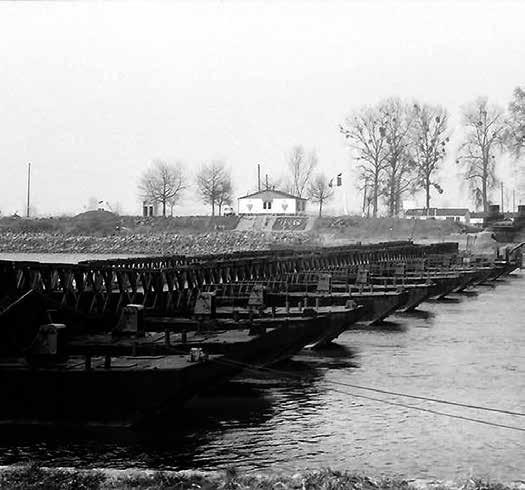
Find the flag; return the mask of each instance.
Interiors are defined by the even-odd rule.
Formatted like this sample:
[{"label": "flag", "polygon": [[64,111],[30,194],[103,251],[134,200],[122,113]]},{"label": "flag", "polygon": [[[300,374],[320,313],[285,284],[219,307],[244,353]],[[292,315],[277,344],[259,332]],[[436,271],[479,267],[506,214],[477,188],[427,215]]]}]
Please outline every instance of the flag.
[{"label": "flag", "polygon": [[328,187],[332,188],[333,186],[333,178],[329,181],[328,186]]},{"label": "flag", "polygon": [[342,173],[339,173],[337,176],[337,186],[341,186],[342,184]]}]

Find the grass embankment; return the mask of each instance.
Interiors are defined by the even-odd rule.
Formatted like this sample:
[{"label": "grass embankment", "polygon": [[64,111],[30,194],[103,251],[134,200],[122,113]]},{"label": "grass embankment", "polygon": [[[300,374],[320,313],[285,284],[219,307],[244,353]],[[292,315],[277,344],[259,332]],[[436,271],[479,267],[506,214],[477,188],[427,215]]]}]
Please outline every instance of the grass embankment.
[{"label": "grass embankment", "polygon": [[398,479],[374,479],[346,472],[327,470],[304,472],[294,474],[250,475],[232,470],[220,472],[203,472],[185,471],[181,472],[134,470],[83,470],[43,468],[36,466],[26,466],[13,468],[7,467],[0,472],[0,489],[12,490],[27,489],[87,490],[110,489],[235,489],[250,489],[264,490],[269,489],[304,489],[337,490],[341,489],[362,490],[446,490],[505,490],[519,487],[475,479],[459,482],[439,482],[419,480],[409,481]]},{"label": "grass embankment", "polygon": [[258,250],[276,247],[295,247],[310,243],[313,237],[302,234],[287,233],[271,234],[258,231],[234,231],[239,221],[239,217],[161,217],[147,218],[127,216],[121,217],[105,211],[86,212],[75,217],[32,219],[12,218],[0,218],[0,252],[31,253],[70,253],[145,254],[149,255],[218,253],[242,250]]},{"label": "grass embankment", "polygon": [[373,242],[396,240],[406,240],[410,238],[416,241],[421,240],[445,241],[450,237],[456,236],[471,231],[479,231],[475,229],[469,229],[460,223],[443,220],[419,220],[396,218],[365,218],[353,216],[345,216],[341,217],[325,217],[317,219],[313,230],[321,234],[327,234],[336,239],[350,239],[365,242]]},{"label": "grass embankment", "polygon": [[0,219],[0,232],[23,233],[48,233],[53,234],[103,236],[112,235],[116,233],[137,233],[141,234],[156,233],[169,233],[192,234],[232,230],[236,228],[239,220],[238,216],[214,216],[152,217],[147,218],[135,216],[121,216],[105,211],[89,211],[73,217],[37,218],[4,217]]},{"label": "grass embankment", "polygon": [[457,240],[464,236],[465,228],[455,222],[437,221],[420,221],[390,218],[330,217],[316,218],[312,231],[290,230],[273,232],[253,230],[235,231],[240,217],[160,217],[150,218],[119,216],[103,211],[95,211],[82,214],[75,217],[33,219],[11,218],[0,219],[0,252],[37,253],[90,253],[162,255],[167,254],[201,254],[288,247],[300,247],[316,245],[333,245],[350,243],[413,239],[417,241],[430,241]]}]

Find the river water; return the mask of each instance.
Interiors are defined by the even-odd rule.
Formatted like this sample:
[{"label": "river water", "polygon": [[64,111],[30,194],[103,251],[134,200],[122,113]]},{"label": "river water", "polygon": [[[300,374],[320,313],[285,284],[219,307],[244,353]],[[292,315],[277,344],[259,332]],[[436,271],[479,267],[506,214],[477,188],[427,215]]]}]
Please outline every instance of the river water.
[{"label": "river water", "polygon": [[[473,475],[506,481],[524,479],[525,432],[478,423],[413,409],[417,407],[525,429],[525,417],[507,415],[372,392],[346,386],[351,384],[525,413],[525,273],[516,273],[493,287],[480,287],[475,294],[456,296],[446,301],[424,303],[417,314],[392,316],[387,324],[373,330],[351,330],[339,337],[331,349],[320,352],[304,352],[266,374],[245,373],[221,389],[221,396],[196,399],[180,419],[150,433],[43,433],[6,434],[0,438],[0,465],[34,461],[48,465],[94,467],[134,467],[172,469],[213,469],[235,466],[249,471],[272,470],[293,471],[302,469],[331,467],[373,475],[450,479]],[[405,406],[396,406],[355,396],[362,395]]]}]

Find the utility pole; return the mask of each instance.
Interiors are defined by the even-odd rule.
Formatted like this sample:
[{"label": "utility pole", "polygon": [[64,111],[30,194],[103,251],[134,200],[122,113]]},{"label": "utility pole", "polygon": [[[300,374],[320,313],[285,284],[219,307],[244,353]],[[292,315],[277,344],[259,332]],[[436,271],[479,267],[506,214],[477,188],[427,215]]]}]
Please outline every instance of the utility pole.
[{"label": "utility pole", "polygon": [[502,181],[500,186],[501,190],[501,213],[504,213],[504,190],[503,183]]},{"label": "utility pole", "polygon": [[30,215],[30,189],[31,169],[31,164],[29,161],[28,166],[27,186],[27,204],[26,215],[29,219]]},{"label": "utility pole", "polygon": [[261,189],[261,165],[259,164],[257,165],[258,169],[258,191],[262,190]]}]

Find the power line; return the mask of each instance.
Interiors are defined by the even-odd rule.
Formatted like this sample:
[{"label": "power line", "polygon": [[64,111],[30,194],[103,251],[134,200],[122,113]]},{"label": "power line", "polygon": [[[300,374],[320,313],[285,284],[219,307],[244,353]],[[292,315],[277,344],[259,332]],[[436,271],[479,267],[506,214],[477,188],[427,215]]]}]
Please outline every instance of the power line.
[{"label": "power line", "polygon": [[[385,404],[419,411],[441,416],[458,419],[495,427],[525,432],[525,428],[492,422],[486,420],[448,413],[435,410],[377,398],[341,390],[333,387],[332,391],[355,397],[369,400]],[[259,366],[252,365],[242,362],[229,359],[215,359],[214,362],[230,364],[236,365],[252,371],[264,371],[282,375],[290,378],[301,379],[305,379],[304,377],[287,372]],[[337,383],[326,380],[329,384],[337,384]],[[498,412],[498,409],[491,409],[489,410]],[[468,406],[459,403],[459,406]],[[509,413],[506,411],[501,411],[501,413]],[[388,393],[386,390],[381,392]],[[516,413],[518,416],[523,414]]]},{"label": "power line", "polygon": [[327,380],[330,383],[374,392],[409,398],[427,401],[461,407],[504,414],[518,416],[525,416],[525,413],[517,412],[509,410],[475,405],[435,398],[390,391],[376,388],[335,381]]},{"label": "power line", "polygon": [[[510,410],[496,408],[463,403],[436,398],[415,395],[398,392],[395,392],[382,389],[338,381],[330,380],[325,378],[326,383],[347,387],[360,389],[385,394],[427,401],[461,407],[510,415],[519,416],[525,416],[525,413],[512,411]],[[275,370],[271,368],[260,368],[278,374],[282,374],[301,379],[305,379],[299,375],[295,375],[294,373],[288,373],[283,371]]]},{"label": "power line", "polygon": [[485,420],[463,416],[421,407],[418,407],[401,403],[384,400],[364,395],[347,392],[342,390],[334,389],[333,391],[345,394],[359,398],[362,398],[386,404],[411,409],[433,414],[462,420],[469,421],[491,426],[525,432],[525,428],[496,423]]}]

